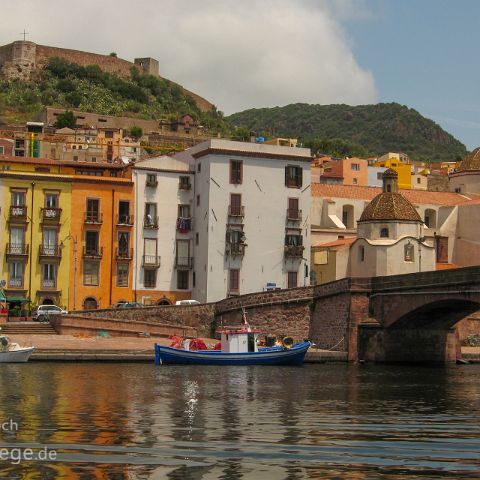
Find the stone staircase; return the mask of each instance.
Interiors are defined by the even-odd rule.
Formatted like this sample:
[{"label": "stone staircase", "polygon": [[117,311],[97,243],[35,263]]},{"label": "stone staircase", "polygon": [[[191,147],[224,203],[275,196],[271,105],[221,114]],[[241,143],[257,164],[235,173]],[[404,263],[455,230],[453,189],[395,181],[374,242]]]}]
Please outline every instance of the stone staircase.
[{"label": "stone staircase", "polygon": [[12,322],[0,325],[1,329],[0,334],[9,335],[56,335],[57,333],[51,324],[47,322],[35,322]]}]

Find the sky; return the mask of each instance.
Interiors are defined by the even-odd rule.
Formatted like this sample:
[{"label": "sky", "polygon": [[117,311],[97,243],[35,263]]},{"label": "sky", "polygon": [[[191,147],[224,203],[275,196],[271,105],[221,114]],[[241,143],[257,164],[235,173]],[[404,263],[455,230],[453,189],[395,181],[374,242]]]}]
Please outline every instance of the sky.
[{"label": "sky", "polygon": [[24,37],[19,33],[26,29],[26,39],[36,43],[104,54],[116,52],[119,57],[132,61],[136,57],[153,57],[159,61],[161,75],[208,99],[227,115],[244,109],[278,106],[301,102],[316,104],[344,103],[354,105],[382,102],[397,102],[414,109],[436,122],[471,149],[480,145],[480,92],[478,85],[480,65],[477,61],[477,23],[480,18],[480,0],[163,0],[83,0],[79,2],[67,2],[63,0],[1,0],[0,46]]}]

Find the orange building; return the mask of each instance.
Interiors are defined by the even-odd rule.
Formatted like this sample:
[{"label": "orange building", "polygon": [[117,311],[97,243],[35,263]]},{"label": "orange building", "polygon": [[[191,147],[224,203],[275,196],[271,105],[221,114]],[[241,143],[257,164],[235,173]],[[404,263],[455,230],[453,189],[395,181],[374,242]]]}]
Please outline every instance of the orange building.
[{"label": "orange building", "polygon": [[107,308],[120,300],[131,301],[133,296],[132,292],[133,232],[134,191],[130,168],[114,164],[96,164],[78,163],[75,168],[72,183],[72,210],[71,239],[73,243],[71,265],[70,289],[73,293],[70,297],[69,310]]},{"label": "orange building", "polygon": [[335,159],[331,157],[323,157],[318,159],[314,162],[314,166],[320,166],[323,171],[320,172],[320,183],[331,184],[353,185],[364,186],[368,186],[368,164],[367,160],[354,157],[341,159]]}]

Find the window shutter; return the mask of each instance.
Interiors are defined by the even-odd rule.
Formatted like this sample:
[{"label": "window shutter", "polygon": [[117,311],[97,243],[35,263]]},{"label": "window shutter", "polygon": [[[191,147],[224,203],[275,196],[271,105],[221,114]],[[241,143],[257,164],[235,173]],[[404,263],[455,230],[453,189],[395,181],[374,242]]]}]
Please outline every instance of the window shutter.
[{"label": "window shutter", "polygon": [[289,167],[287,165],[285,168],[285,186],[288,186],[288,171]]},{"label": "window shutter", "polygon": [[303,183],[303,169],[300,167],[298,167],[298,187],[301,188]]}]

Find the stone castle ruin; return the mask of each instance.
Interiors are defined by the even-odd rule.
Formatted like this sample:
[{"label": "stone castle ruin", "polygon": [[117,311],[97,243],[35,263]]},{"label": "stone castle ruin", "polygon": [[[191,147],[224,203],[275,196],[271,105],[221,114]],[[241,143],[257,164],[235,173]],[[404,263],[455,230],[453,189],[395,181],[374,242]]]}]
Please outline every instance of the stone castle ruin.
[{"label": "stone castle ruin", "polygon": [[[103,55],[75,50],[40,45],[30,41],[20,40],[0,47],[0,78],[12,80],[17,79],[26,81],[34,79],[36,74],[47,64],[50,58],[57,57],[82,66],[93,65],[98,65],[103,71],[125,77],[130,76],[130,70],[133,66],[143,73],[159,76],[159,62],[152,58],[136,58],[133,63],[115,56]],[[210,111],[214,106],[205,99],[183,88],[184,92],[192,97],[202,111]]]}]

